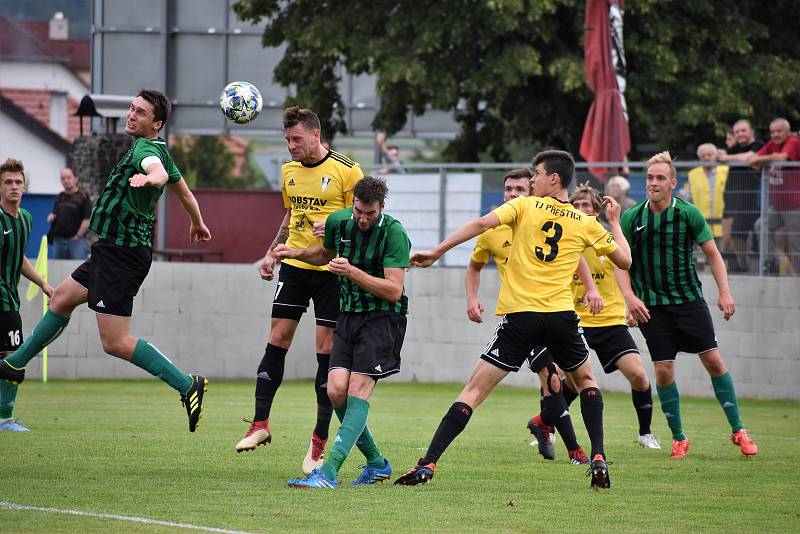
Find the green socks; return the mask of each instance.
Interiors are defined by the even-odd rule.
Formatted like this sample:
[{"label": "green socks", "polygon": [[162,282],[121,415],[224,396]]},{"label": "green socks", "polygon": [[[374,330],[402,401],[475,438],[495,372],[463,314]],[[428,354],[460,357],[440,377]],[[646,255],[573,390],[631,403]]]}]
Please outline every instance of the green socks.
[{"label": "green socks", "polygon": [[680,397],[677,384],[673,381],[669,386],[663,387],[657,385],[656,387],[660,402],[662,411],[666,417],[668,425],[672,432],[673,439],[680,441],[686,439],[686,435],[683,433],[680,412]]},{"label": "green socks", "polygon": [[715,395],[724,411],[731,427],[733,432],[736,432],[744,427],[743,423],[740,417],[738,404],[732,379],[730,373],[717,377],[711,377],[711,379]]},{"label": "green socks", "polygon": [[143,339],[138,339],[131,361],[131,363],[164,381],[183,395],[189,390],[192,384],[192,378],[174,365],[171,361],[154,346]]},{"label": "green socks", "polygon": [[331,480],[336,480],[338,472],[358,439],[364,431],[367,422],[369,406],[369,402],[349,395],[347,402],[347,408],[335,438],[334,444],[321,469],[324,474]]},{"label": "green socks", "polygon": [[4,419],[11,418],[17,393],[17,387],[4,380],[0,380],[0,419]]},{"label": "green socks", "polygon": [[[740,417],[738,404],[730,372],[718,377],[711,377],[712,385],[716,396],[725,413],[733,432],[740,431],[744,426]],[[686,439],[682,429],[680,414],[680,398],[677,386],[675,382],[666,387],[657,386],[657,390],[663,412],[666,417],[674,439],[679,440]]]},{"label": "green socks", "polygon": [[[191,377],[179,369],[154,346],[139,338],[131,362],[135,365],[158,377],[183,395],[188,391],[192,383]],[[28,339],[11,355],[6,358],[6,362],[16,369],[22,369],[45,347],[54,341],[64,330],[71,318],[62,316],[48,310],[42,319],[36,326]],[[3,388],[2,405],[4,410],[6,405],[6,392]],[[13,407],[13,398],[10,403]]]},{"label": "green socks", "polygon": [[[385,466],[384,458],[381,454],[368,427],[366,425],[364,429],[355,444],[367,460],[367,465],[374,468],[381,468]],[[346,407],[339,407],[335,409],[337,417],[342,422],[346,412]]]},{"label": "green socks", "polygon": [[62,316],[52,312],[48,309],[42,319],[36,326],[28,339],[11,355],[6,358],[6,362],[16,369],[22,369],[45,347],[54,341],[64,330],[69,322],[70,318]]}]

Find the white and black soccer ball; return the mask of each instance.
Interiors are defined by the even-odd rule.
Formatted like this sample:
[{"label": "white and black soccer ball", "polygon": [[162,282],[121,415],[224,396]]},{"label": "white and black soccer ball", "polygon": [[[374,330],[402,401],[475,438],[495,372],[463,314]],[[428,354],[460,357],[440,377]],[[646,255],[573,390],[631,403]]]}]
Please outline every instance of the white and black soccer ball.
[{"label": "white and black soccer ball", "polygon": [[258,89],[251,83],[244,81],[236,81],[228,84],[223,90],[219,99],[219,105],[226,118],[238,124],[245,124],[250,122],[256,118],[261,111],[263,102],[262,97]]}]

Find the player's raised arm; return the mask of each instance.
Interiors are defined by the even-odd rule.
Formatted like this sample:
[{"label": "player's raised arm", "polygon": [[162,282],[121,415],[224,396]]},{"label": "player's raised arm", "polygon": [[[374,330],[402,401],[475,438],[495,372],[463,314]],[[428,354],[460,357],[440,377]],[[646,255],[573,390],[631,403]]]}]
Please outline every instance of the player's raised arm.
[{"label": "player's raised arm", "polygon": [[161,162],[156,156],[148,156],[142,160],[141,164],[145,174],[135,174],[129,178],[129,182],[132,187],[154,186],[159,187],[168,183],[169,175]]},{"label": "player's raised arm", "polygon": [[424,251],[413,254],[411,258],[411,265],[414,267],[429,267],[446,252],[452,248],[477,236],[487,230],[500,225],[500,221],[498,217],[493,211],[481,217],[466,223],[460,227],[436,247],[431,251]]},{"label": "player's raised arm", "polygon": [[177,197],[183,208],[190,218],[189,242],[209,241],[211,237],[210,231],[206,226],[203,221],[199,206],[193,194],[188,187],[184,179],[181,178],[179,181],[169,185],[170,191]]}]

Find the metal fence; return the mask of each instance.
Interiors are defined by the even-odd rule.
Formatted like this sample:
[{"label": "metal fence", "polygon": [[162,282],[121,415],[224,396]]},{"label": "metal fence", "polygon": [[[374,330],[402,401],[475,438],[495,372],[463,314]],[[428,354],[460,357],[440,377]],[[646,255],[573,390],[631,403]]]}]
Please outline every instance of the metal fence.
[{"label": "metal fence", "polygon": [[[730,274],[768,276],[796,276],[800,271],[800,163],[772,163],[757,170],[740,163],[721,164],[695,161],[675,162],[678,173],[678,184],[673,194],[692,202],[700,208],[711,227]],[[503,177],[510,170],[531,165],[527,163],[402,164],[402,172],[389,172],[383,165],[364,165],[365,173],[385,176],[389,183],[390,194],[385,208],[403,221],[417,250],[433,247],[464,222],[481,215],[503,203]],[[646,200],[646,162],[592,163],[592,168],[625,169],[618,174],[629,182],[627,197],[637,202]],[[467,242],[440,259],[441,266],[465,266],[468,262],[473,243]],[[602,191],[604,186],[589,169],[587,163],[578,163],[571,191],[578,183],[589,182]],[[704,270],[703,255],[697,254],[698,270]]]}]

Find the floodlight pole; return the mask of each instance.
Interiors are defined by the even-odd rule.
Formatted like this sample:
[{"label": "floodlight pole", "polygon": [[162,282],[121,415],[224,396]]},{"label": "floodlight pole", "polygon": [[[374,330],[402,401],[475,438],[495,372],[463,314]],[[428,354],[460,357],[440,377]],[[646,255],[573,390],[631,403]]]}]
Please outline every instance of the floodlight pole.
[{"label": "floodlight pole", "polygon": [[[161,42],[161,50],[163,51],[162,72],[162,78],[164,81],[164,93],[169,98],[172,92],[172,84],[169,83],[170,79],[169,50],[170,9],[168,1],[162,4],[162,23],[159,38]],[[166,240],[168,219],[167,200],[166,195],[162,194],[159,199],[157,205],[157,215],[156,238],[155,249],[160,250],[166,249]],[[160,133],[167,144],[169,150],[169,127],[167,121],[164,125]]]},{"label": "floodlight pole", "polygon": [[[447,217],[446,213],[447,207],[447,199],[448,177],[446,168],[442,167],[440,169],[439,205],[439,242],[444,241],[447,236]],[[444,254],[440,259],[440,266],[446,266],[447,263]]]}]

